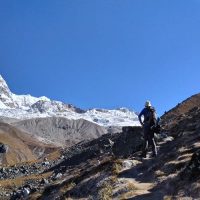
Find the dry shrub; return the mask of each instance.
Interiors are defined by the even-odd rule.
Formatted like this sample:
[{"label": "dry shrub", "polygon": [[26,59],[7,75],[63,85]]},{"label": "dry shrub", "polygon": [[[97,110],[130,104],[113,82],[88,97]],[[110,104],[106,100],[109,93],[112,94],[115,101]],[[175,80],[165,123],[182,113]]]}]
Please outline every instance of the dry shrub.
[{"label": "dry shrub", "polygon": [[112,168],[112,174],[114,175],[118,175],[121,171],[123,169],[122,162],[121,160],[118,160],[114,161]]},{"label": "dry shrub", "polygon": [[135,184],[134,183],[129,182],[126,187],[127,187],[128,190],[131,191],[129,190],[134,191],[139,189],[135,186]]},{"label": "dry shrub", "polygon": [[64,193],[68,191],[73,189],[76,185],[74,182],[71,182],[71,183],[64,185],[60,190],[61,193]]},{"label": "dry shrub", "polygon": [[104,183],[102,186],[101,190],[100,190],[98,195],[99,197],[99,199],[104,200],[111,200],[112,198],[112,194],[113,192],[111,184],[107,183]]},{"label": "dry shrub", "polygon": [[173,200],[173,197],[171,196],[165,196],[164,195],[163,200]]}]

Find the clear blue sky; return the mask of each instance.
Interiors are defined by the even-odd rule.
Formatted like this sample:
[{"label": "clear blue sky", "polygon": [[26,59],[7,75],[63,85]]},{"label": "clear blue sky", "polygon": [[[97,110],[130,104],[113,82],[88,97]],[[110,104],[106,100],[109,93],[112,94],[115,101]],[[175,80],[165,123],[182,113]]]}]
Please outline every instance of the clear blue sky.
[{"label": "clear blue sky", "polygon": [[73,104],[84,109],[96,107],[103,108],[127,107],[138,111],[142,109],[145,100],[150,99],[160,115],[186,98],[200,91],[200,0],[70,0],[19,0],[15,1],[9,0],[0,0],[0,73],[7,81],[12,91],[18,94],[30,94],[34,96],[43,96]]}]

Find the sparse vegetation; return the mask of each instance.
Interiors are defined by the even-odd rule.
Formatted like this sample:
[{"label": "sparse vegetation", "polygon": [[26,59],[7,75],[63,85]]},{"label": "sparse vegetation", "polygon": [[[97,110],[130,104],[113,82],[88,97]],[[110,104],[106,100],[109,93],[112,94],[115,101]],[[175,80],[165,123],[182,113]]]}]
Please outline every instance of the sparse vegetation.
[{"label": "sparse vegetation", "polygon": [[61,186],[60,192],[64,194],[64,193],[68,192],[68,191],[73,189],[76,185],[74,182],[70,182],[72,183],[67,184],[62,187]]},{"label": "sparse vegetation", "polygon": [[173,197],[171,196],[164,196],[163,200],[173,200]]},{"label": "sparse vegetation", "polygon": [[113,162],[112,171],[113,176],[114,175],[118,175],[121,171],[123,167],[122,165],[122,161],[120,160],[116,160]]},{"label": "sparse vegetation", "polygon": [[136,187],[134,183],[130,182],[129,182],[126,187],[128,190],[129,191],[134,191],[138,189],[137,185]]},{"label": "sparse vegetation", "polygon": [[112,189],[112,185],[108,182],[107,182],[103,184],[100,190],[98,195],[100,200],[111,200],[112,198],[112,194],[113,190]]}]

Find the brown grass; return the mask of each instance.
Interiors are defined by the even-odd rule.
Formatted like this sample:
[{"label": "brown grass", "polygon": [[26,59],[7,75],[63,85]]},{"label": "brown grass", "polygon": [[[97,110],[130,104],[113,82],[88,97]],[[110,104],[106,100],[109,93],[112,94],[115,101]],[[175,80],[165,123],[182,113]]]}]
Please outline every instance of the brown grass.
[{"label": "brown grass", "polygon": [[[60,155],[57,147],[43,143],[32,137],[27,133],[23,132],[12,126],[8,124],[4,123],[0,123],[0,141],[4,144],[8,145],[8,151],[3,157],[2,165],[12,165],[23,162],[33,162],[38,159],[34,154],[32,150],[33,148],[38,147],[46,150],[45,151],[45,152],[50,153],[49,158],[54,159],[55,157],[55,159]],[[53,152],[56,151],[55,153]]]},{"label": "brown grass", "polygon": [[55,150],[55,151],[51,153],[46,156],[48,160],[55,160],[59,158],[60,158],[61,154],[60,150]]},{"label": "brown grass", "polygon": [[9,148],[8,151],[4,157],[4,164],[6,164],[13,165],[13,164],[25,161],[31,160],[35,160],[36,158],[26,144],[23,143],[23,141],[13,135],[8,134],[4,134],[0,133],[0,141],[5,144],[8,145]]}]

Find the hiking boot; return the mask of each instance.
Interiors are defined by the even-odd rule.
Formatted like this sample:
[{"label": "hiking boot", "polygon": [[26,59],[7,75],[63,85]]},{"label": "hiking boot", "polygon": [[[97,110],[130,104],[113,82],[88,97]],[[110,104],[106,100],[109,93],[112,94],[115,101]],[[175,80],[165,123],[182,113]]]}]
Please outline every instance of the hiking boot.
[{"label": "hiking boot", "polygon": [[140,157],[145,158],[146,158],[146,153],[142,153],[140,156]]},{"label": "hiking boot", "polygon": [[154,153],[153,152],[152,157],[157,157],[157,155],[158,154]]}]

